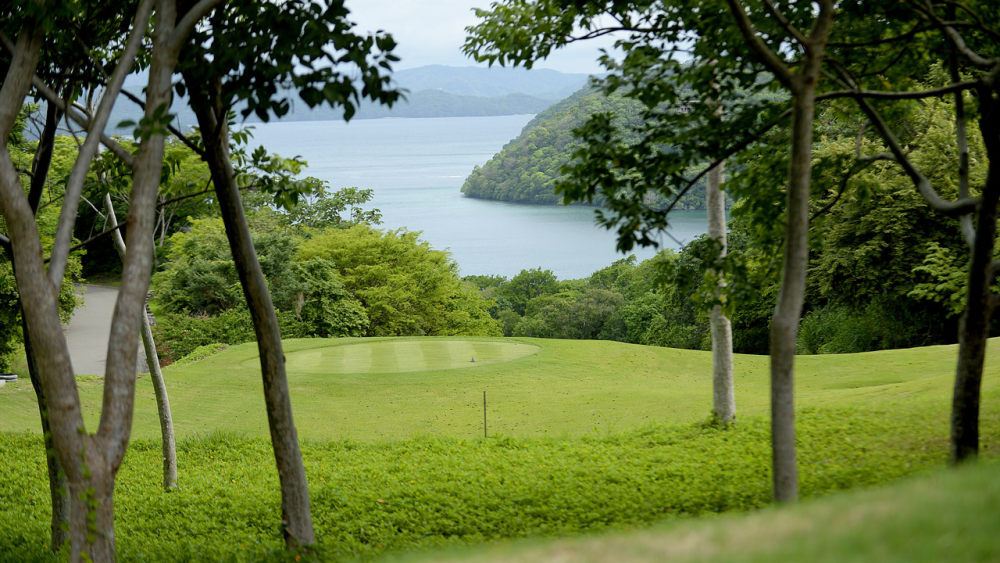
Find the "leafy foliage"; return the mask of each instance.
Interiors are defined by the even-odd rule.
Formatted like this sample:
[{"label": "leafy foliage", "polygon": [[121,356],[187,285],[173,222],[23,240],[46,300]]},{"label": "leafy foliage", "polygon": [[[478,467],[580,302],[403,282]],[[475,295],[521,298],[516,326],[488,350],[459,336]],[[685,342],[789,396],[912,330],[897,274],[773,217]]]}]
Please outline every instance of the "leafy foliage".
[{"label": "leafy foliage", "polygon": [[[0,250],[0,374],[12,370],[13,354],[18,350],[22,339],[21,307],[11,262],[6,250]],[[47,181],[47,204],[41,207],[36,217],[36,221],[44,251],[48,252],[53,242],[61,209],[60,201],[63,191],[60,180],[69,174],[72,163],[72,152],[75,148],[64,142],[58,145]],[[30,170],[32,158],[37,142],[28,140],[25,135],[28,117],[37,107],[25,106],[21,110],[7,142],[13,162],[22,170]],[[67,323],[78,303],[74,283],[81,281],[81,267],[82,251],[71,254],[67,263],[66,274],[60,286],[58,305],[61,320]],[[0,217],[0,234],[6,235],[6,222]],[[29,181],[26,175],[22,175],[22,183],[27,191]]]},{"label": "leafy foliage", "polygon": [[474,288],[458,279],[456,266],[446,252],[432,250],[429,244],[419,239],[419,233],[400,231],[381,232],[365,225],[358,225],[350,228],[326,230],[303,242],[299,250],[299,260],[324,259],[335,266],[345,288],[362,303],[370,321],[367,336],[404,335],[499,335],[498,326],[488,313],[488,303]]},{"label": "leafy foliage", "polygon": [[211,26],[193,32],[178,69],[193,83],[179,82],[177,88],[181,96],[189,89],[205,87],[221,76],[222,118],[238,100],[246,102],[244,117],[252,113],[264,121],[287,114],[291,106],[290,91],[279,88],[291,87],[310,108],[322,104],[343,108],[345,120],[352,117],[361,99],[369,99],[392,106],[402,93],[390,86],[389,72],[397,58],[391,51],[397,45],[391,35],[382,32],[366,35],[358,34],[347,17],[349,12],[342,2],[332,1],[291,0],[277,4],[265,1],[228,3],[214,13]]}]

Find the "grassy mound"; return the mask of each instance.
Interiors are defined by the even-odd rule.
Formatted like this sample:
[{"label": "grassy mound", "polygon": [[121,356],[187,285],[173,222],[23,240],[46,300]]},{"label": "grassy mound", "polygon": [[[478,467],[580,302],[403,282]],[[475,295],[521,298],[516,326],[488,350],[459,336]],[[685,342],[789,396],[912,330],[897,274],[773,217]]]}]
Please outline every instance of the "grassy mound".
[{"label": "grassy mound", "polygon": [[[651,424],[688,424],[706,419],[711,409],[711,353],[595,341],[445,337],[380,339],[294,340],[286,342],[291,393],[299,435],[305,439],[375,441],[430,436],[472,439],[483,434],[483,391],[487,393],[487,420],[490,434],[517,437],[572,437],[615,434]],[[797,362],[796,394],[799,407],[867,408],[874,406],[890,409],[922,402],[944,405],[950,401],[956,351],[954,345],[858,354],[799,357]],[[165,372],[177,432],[181,437],[202,435],[218,430],[268,437],[255,343],[232,347],[204,359],[169,368]],[[740,419],[768,414],[768,357],[739,355],[735,358],[737,408]],[[38,413],[30,383],[26,380],[0,388],[0,431],[39,432]],[[148,377],[139,377],[133,437],[155,439],[159,434],[155,403]],[[96,426],[102,391],[99,377],[79,381],[88,429]],[[996,389],[1000,371],[992,361],[986,365],[985,390]],[[369,351],[372,357],[367,372],[355,372]],[[995,358],[1000,351],[1000,341],[992,341],[987,358]],[[421,371],[398,371],[422,365],[429,366]]]},{"label": "grassy mound", "polygon": [[[507,362],[536,353],[540,347],[512,341],[435,340],[383,340],[337,345],[331,345],[292,352],[286,355],[287,368],[289,372],[297,374],[347,374],[394,373],[452,369],[474,367],[500,362]],[[242,367],[252,371],[259,368],[256,357],[243,362]]]}]

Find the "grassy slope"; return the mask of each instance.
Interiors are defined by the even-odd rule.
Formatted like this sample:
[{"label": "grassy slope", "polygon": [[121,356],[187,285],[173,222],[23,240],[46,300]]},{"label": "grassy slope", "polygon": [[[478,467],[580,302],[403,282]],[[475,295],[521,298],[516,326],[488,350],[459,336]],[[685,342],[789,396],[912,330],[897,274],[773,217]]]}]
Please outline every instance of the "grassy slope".
[{"label": "grassy slope", "polygon": [[439,552],[390,559],[414,562],[457,560],[474,562],[543,561],[606,562],[678,562],[698,561],[753,562],[798,561],[815,563],[826,562],[876,561],[885,562],[1000,561],[1000,542],[996,509],[1000,501],[1000,465],[994,460],[951,471],[943,471],[879,489],[847,492],[789,507],[765,509],[752,515],[733,515],[664,524],[645,530],[586,538],[514,543],[486,549]]},{"label": "grassy slope", "polygon": [[[424,371],[398,372],[396,366],[415,361],[413,343],[436,341],[432,339],[392,339],[406,344],[392,365],[381,359],[386,373],[324,373],[312,359],[330,346],[358,344],[359,340],[292,340],[286,345],[293,402],[300,437],[319,440],[344,438],[366,441],[408,438],[421,435],[473,438],[482,434],[482,392],[487,391],[489,433],[520,437],[606,435],[650,424],[683,424],[705,419],[710,411],[710,354],[609,342],[520,339],[507,340],[540,347],[537,352],[508,362],[464,364],[471,367]],[[945,424],[956,351],[954,345],[861,354],[799,357],[797,368],[797,394],[799,407],[830,407],[885,408],[927,400],[937,406],[935,413]],[[165,370],[176,427],[181,438],[219,430],[267,437],[255,344],[245,344],[196,363]],[[741,418],[767,414],[768,365],[766,356],[736,356],[737,405]],[[0,389],[0,431],[38,431],[37,412],[30,384],[24,381]],[[158,430],[152,391],[147,376],[138,382],[133,437],[157,438]],[[101,393],[101,380],[90,378],[80,383],[89,428],[95,428]],[[998,363],[988,362],[984,390],[997,389]],[[988,359],[1000,352],[1000,341],[991,341]]]}]

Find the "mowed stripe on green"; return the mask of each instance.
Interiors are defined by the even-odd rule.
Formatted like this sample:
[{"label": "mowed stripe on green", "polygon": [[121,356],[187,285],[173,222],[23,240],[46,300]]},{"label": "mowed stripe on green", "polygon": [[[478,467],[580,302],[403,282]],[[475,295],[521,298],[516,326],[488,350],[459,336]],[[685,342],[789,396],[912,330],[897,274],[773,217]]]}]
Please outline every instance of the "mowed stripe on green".
[{"label": "mowed stripe on green", "polygon": [[[508,361],[539,352],[538,346],[517,342],[483,342],[448,340],[391,340],[387,341],[359,342],[354,341],[340,345],[332,344],[320,349],[310,349],[286,354],[288,372],[342,374],[365,373],[377,374],[475,367],[492,363]],[[251,359],[251,369],[255,359]]]},{"label": "mowed stripe on green", "polygon": [[[711,411],[711,353],[650,347],[613,342],[503,338],[414,337],[378,339],[299,339],[285,342],[289,379],[298,432],[305,439],[395,440],[422,435],[472,438],[483,435],[483,392],[487,394],[486,412],[490,435],[527,436],[573,436],[616,433],[652,424],[683,424],[706,419]],[[796,394],[798,407],[890,407],[920,401],[933,401],[934,413],[946,426],[956,355],[955,345],[855,354],[798,357],[796,368]],[[256,345],[248,342],[198,362],[165,369],[176,430],[181,437],[222,430],[267,437]],[[769,390],[768,357],[736,355],[737,417],[767,415]],[[38,413],[30,383],[20,381],[0,389],[0,431],[38,431]],[[155,403],[147,375],[138,378],[133,437],[156,439],[159,435]],[[79,385],[88,429],[96,428],[102,388],[99,379],[89,378]],[[983,392],[997,388],[999,341],[990,341]],[[984,409],[995,408],[993,395],[984,395]]]}]

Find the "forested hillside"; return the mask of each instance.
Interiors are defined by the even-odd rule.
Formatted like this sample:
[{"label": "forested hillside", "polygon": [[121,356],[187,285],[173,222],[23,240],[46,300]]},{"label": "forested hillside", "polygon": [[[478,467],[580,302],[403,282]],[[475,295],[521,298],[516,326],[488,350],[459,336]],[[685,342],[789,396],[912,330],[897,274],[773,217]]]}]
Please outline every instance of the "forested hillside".
[{"label": "forested hillside", "polygon": [[[561,167],[570,162],[573,152],[580,144],[573,136],[573,129],[582,125],[590,115],[600,112],[610,113],[615,116],[613,122],[619,127],[635,126],[641,118],[641,104],[635,100],[616,95],[608,96],[589,88],[584,88],[540,113],[526,125],[521,134],[509,143],[496,155],[481,167],[476,167],[463,185],[462,192],[469,197],[533,204],[559,204],[563,198],[554,191],[555,182],[562,177]],[[704,205],[704,184],[699,184],[680,200],[675,209],[701,209]],[[603,200],[598,199],[592,203],[599,206]]]}]

